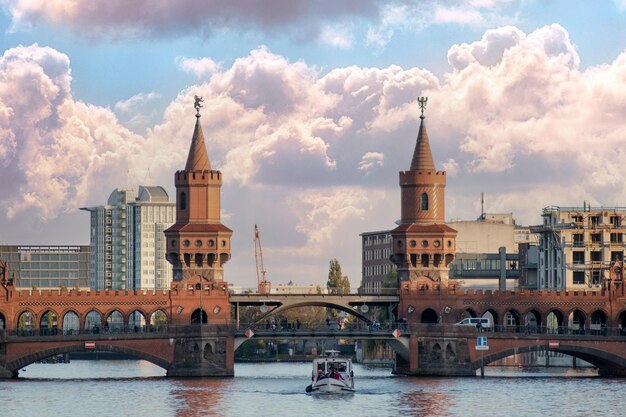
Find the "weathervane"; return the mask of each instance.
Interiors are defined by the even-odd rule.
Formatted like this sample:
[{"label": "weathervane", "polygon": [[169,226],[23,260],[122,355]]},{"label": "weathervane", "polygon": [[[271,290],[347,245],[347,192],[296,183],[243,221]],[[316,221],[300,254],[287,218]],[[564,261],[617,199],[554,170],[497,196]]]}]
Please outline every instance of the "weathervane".
[{"label": "weathervane", "polygon": [[428,99],[428,97],[418,97],[417,101],[421,111],[421,115],[420,118],[423,119],[425,118],[424,113],[424,111],[426,107]]},{"label": "weathervane", "polygon": [[203,107],[201,103],[204,101],[203,98],[196,95],[194,95],[194,108],[195,108],[197,112],[196,117],[200,117],[200,108]]}]

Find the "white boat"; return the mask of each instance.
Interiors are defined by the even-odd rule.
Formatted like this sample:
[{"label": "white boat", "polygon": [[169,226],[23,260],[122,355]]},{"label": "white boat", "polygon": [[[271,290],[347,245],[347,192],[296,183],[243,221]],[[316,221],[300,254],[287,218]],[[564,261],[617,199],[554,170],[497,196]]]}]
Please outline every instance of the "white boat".
[{"label": "white boat", "polygon": [[329,350],[325,352],[325,356],[313,360],[312,381],[311,385],[306,387],[306,393],[340,393],[355,392],[354,385],[352,362],[349,358],[342,358],[338,357],[339,351],[333,350]]}]

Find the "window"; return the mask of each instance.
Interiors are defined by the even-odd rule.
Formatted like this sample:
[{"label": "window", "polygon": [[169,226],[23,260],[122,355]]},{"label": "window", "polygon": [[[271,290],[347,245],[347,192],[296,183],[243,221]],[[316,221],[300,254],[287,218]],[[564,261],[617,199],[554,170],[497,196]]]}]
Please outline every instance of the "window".
[{"label": "window", "polygon": [[612,262],[617,261],[623,261],[623,252],[621,251],[612,251],[611,254],[611,260]]},{"label": "window", "polygon": [[580,247],[584,246],[584,235],[581,233],[577,233],[572,235],[573,241],[573,246],[576,247]]},{"label": "window", "polygon": [[601,262],[602,260],[602,252],[600,251],[591,251],[590,254],[591,262]]},{"label": "window", "polygon": [[621,233],[611,233],[610,236],[610,242],[613,243],[622,243],[623,239],[623,234]]},{"label": "window", "polygon": [[420,209],[423,210],[428,210],[428,197],[427,193],[423,193],[420,198]]},{"label": "window", "polygon": [[589,236],[591,237],[591,242],[597,244],[601,243],[601,234],[599,233],[593,233]]},{"label": "window", "polygon": [[592,216],[589,218],[591,227],[595,227],[599,225],[601,220],[600,216]]},{"label": "window", "polygon": [[181,192],[179,198],[179,210],[186,210],[187,203],[186,198],[186,194],[185,192]]},{"label": "window", "polygon": [[600,283],[601,271],[597,270],[593,270],[592,273],[592,284],[595,285],[599,285]]},{"label": "window", "polygon": [[582,271],[574,271],[573,274],[573,284],[577,285],[584,284],[585,282],[584,272]]},{"label": "window", "polygon": [[616,228],[620,227],[621,225],[621,218],[618,216],[611,216],[610,218],[610,222],[613,227]]},{"label": "window", "polygon": [[584,264],[585,262],[585,252],[583,251],[574,251],[573,254],[573,263],[576,264]]}]

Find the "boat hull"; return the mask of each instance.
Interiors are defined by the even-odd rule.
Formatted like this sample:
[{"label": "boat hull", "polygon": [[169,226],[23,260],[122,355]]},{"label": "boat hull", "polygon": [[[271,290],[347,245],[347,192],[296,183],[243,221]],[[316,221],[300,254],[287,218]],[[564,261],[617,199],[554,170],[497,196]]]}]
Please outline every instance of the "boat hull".
[{"label": "boat hull", "polygon": [[312,384],[309,392],[314,393],[342,393],[355,392],[354,388],[350,386],[344,381],[332,378],[324,378]]}]

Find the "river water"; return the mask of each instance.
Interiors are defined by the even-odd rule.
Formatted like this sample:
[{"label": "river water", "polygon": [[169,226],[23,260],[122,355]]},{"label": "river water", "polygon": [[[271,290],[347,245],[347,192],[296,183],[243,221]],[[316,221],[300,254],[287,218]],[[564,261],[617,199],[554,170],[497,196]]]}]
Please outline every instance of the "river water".
[{"label": "river water", "polygon": [[486,367],[486,378],[417,378],[393,376],[389,369],[355,365],[356,394],[311,396],[303,391],[310,381],[311,368],[309,363],[277,363],[235,364],[235,379],[195,379],[165,378],[163,370],[145,361],[125,360],[105,360],[97,361],[75,360],[68,364],[33,364],[21,371],[19,380],[0,380],[0,417],[72,416],[89,417],[109,417],[131,416],[135,417],[258,416],[345,416],[349,417],[424,416],[521,416],[564,417],[601,415],[605,417],[626,415],[626,379],[597,378],[590,370],[536,370],[532,372]]}]

